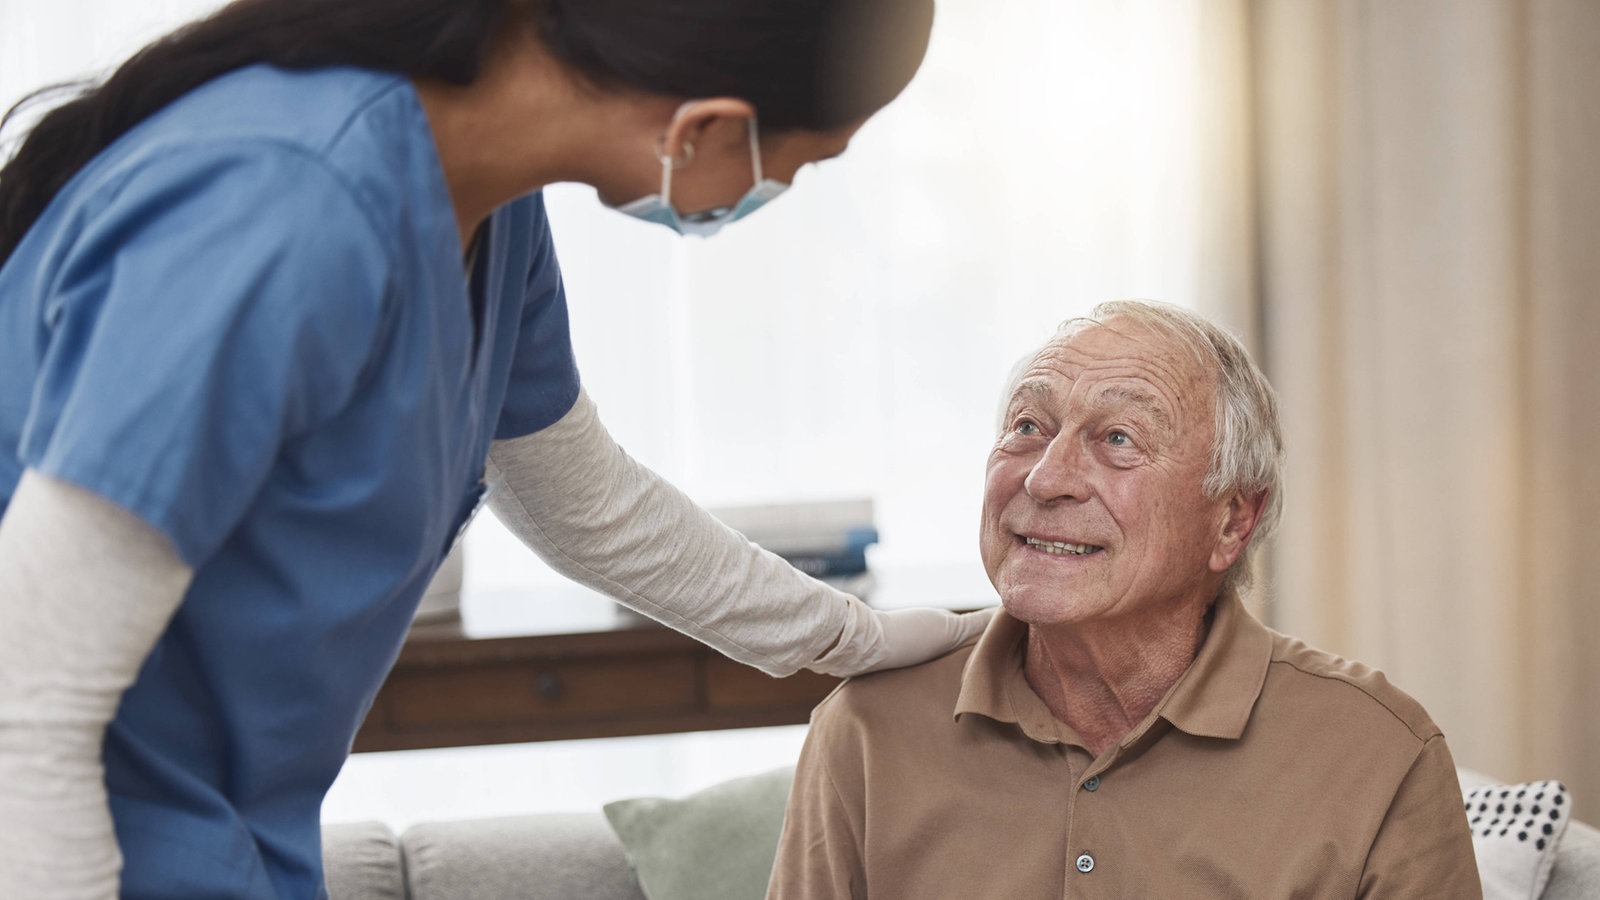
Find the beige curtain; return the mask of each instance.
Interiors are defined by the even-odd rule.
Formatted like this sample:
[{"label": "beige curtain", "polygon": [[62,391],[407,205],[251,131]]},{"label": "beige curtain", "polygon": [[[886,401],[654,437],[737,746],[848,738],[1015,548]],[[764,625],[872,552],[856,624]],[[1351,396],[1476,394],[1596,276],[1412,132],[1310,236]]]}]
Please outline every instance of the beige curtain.
[{"label": "beige curtain", "polygon": [[1291,458],[1287,513],[1274,558],[1267,618],[1278,628],[1376,666],[1424,703],[1449,736],[1458,762],[1507,779],[1559,778],[1575,791],[1578,817],[1600,822],[1600,165],[1600,2],[1572,0],[1255,0],[1250,13],[1261,336],[1266,365],[1283,399]]}]

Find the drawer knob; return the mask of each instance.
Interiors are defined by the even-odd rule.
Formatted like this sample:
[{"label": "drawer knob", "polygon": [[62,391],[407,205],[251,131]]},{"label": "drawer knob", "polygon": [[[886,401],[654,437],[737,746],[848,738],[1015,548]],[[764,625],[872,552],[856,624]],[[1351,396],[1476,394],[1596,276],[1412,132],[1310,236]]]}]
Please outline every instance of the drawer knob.
[{"label": "drawer knob", "polygon": [[536,683],[536,689],[540,697],[549,702],[556,702],[562,697],[564,686],[559,675],[552,673],[545,673],[538,676]]}]

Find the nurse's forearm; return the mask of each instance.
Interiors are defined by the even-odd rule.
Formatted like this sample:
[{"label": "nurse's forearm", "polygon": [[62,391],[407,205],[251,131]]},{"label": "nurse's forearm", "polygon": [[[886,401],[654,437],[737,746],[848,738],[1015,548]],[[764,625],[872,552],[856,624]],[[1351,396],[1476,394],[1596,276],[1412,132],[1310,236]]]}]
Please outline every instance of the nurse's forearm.
[{"label": "nurse's forearm", "polygon": [[104,732],[120,700],[183,597],[192,575],[161,533],[132,514],[90,492],[31,472],[25,473],[0,524],[0,836],[0,897],[103,900],[116,897],[121,860],[108,808],[102,760]]},{"label": "nurse's forearm", "polygon": [[[493,445],[489,467],[490,504],[500,519],[556,570],[737,659],[775,674],[789,674],[815,661],[846,628],[859,626],[852,605],[860,602],[802,574],[780,558],[759,548],[700,508],[684,494],[625,453],[610,437],[586,394],[581,393],[572,410],[557,423],[537,433]],[[868,616],[863,627],[875,627]]]},{"label": "nurse's forearm", "polygon": [[988,614],[957,616],[943,610],[917,609],[879,611],[804,574],[721,523],[649,469],[627,456],[608,434],[586,394],[581,393],[572,410],[555,424],[535,434],[496,443],[489,457],[490,503],[500,520],[558,571],[713,647],[735,659],[781,676],[803,668],[840,676],[917,663],[949,651],[982,630]]}]

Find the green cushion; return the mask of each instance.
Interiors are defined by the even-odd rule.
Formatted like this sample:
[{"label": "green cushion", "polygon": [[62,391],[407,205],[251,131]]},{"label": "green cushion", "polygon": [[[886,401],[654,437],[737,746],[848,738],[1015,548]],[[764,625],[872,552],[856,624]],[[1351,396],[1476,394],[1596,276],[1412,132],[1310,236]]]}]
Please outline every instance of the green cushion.
[{"label": "green cushion", "polygon": [[641,889],[649,900],[763,900],[770,878],[794,770],[789,766],[766,773],[727,781],[681,799],[641,798],[607,803],[603,810],[626,852]]}]

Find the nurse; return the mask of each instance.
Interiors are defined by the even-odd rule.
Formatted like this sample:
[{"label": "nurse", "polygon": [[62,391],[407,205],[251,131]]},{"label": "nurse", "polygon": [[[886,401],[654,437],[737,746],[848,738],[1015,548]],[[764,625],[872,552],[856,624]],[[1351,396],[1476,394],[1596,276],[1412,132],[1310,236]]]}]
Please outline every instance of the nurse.
[{"label": "nurse", "polygon": [[738,659],[779,675],[804,667],[843,675],[918,661],[956,646],[983,623],[926,610],[885,615],[809,579],[742,540],[615,446],[583,391],[572,355],[563,290],[539,188],[556,181],[587,182],[608,205],[685,233],[708,235],[781,193],[801,165],[841,153],[859,126],[900,91],[921,63],[932,13],[930,0],[242,0],[149,46],[101,83],[44,116],[0,173],[0,829],[0,898],[314,898],[322,895],[318,810],[433,572],[484,494],[511,528],[557,569]]}]

